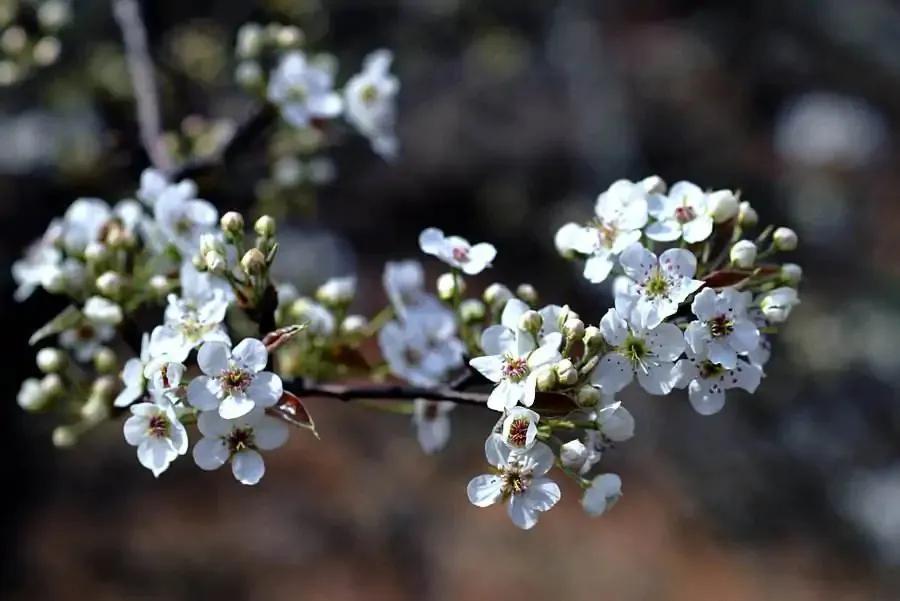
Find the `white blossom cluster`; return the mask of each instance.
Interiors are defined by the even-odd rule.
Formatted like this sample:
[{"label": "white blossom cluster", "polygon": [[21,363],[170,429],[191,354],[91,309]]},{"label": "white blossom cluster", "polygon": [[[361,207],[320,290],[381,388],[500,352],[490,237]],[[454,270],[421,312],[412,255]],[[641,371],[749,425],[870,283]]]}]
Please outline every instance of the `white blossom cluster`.
[{"label": "white blossom cluster", "polygon": [[[450,410],[461,401],[496,413],[484,450],[491,470],[468,483],[468,499],[478,507],[504,503],[514,525],[528,530],[561,499],[561,489],[549,475],[554,468],[583,488],[581,504],[589,516],[605,514],[621,496],[620,476],[596,470],[605,453],[634,436],[635,419],[617,398],[634,381],[648,394],[662,396],[684,388],[695,411],[708,416],[723,410],[728,390],[757,391],[769,358],[770,337],[797,306],[801,268],[771,260],[798,247],[797,234],[786,228],[766,228],[754,238],[746,237],[759,220],[751,205],[729,190],[707,192],[685,181],[668,188],[660,178],[616,182],[596,200],[595,217],[585,224],[565,224],[555,240],[563,257],[584,262],[584,278],[595,284],[611,279],[615,303],[590,326],[568,305],[539,304],[536,290],[526,283],[512,290],[496,282],[479,297],[468,297],[468,277],[483,274],[498,257],[494,246],[427,228],[419,236],[420,251],[447,266],[430,293],[424,267],[417,260],[388,261],[382,274],[387,306],[371,319],[349,312],[358,288],[355,276],[333,278],[306,297],[290,284],[272,282],[269,272],[278,250],[275,220],[264,216],[254,223],[255,240],[248,239],[240,213],[219,214],[190,181],[171,182],[154,170],[145,171],[136,197],[111,205],[99,199],[78,199],[13,268],[22,301],[39,288],[69,297],[74,304],[34,335],[33,344],[55,336],[59,346],[41,348],[36,360],[45,377],[24,382],[17,401],[26,410],[58,409],[76,422],[56,429],[55,444],[68,447],[94,426],[124,414],[124,439],[137,449],[138,461],[157,477],[190,448],[196,466],[210,471],[230,462],[236,480],[255,485],[266,472],[262,454],[286,443],[290,424],[315,431],[300,397],[322,395],[353,402],[355,389],[329,382],[365,378],[383,385],[358,392],[360,398],[388,401],[382,408],[411,415],[422,450],[430,454],[442,449],[450,438]],[[134,357],[120,364],[118,358],[143,312],[155,305],[162,318],[144,331]]]}]

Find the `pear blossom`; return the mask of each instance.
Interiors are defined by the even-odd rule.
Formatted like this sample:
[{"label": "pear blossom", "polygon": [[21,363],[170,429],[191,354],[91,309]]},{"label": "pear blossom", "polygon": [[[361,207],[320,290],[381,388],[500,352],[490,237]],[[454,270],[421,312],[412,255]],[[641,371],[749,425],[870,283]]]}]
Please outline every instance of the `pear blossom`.
[{"label": "pear blossom", "polygon": [[766,319],[771,323],[778,324],[785,322],[789,317],[794,307],[800,303],[799,296],[795,289],[788,287],[781,287],[764,294],[756,301]]},{"label": "pear blossom", "polygon": [[610,309],[601,320],[600,327],[603,338],[614,349],[603,357],[592,375],[592,383],[608,394],[615,394],[631,383],[636,375],[641,386],[650,394],[663,395],[670,393],[673,387],[672,369],[675,361],[679,358],[685,346],[684,336],[678,327],[670,323],[663,323],[655,328],[649,329],[629,324],[616,309]]},{"label": "pear blossom", "polygon": [[12,275],[18,287],[14,294],[15,301],[22,302],[27,300],[39,286],[48,289],[62,276],[62,270],[63,254],[56,245],[56,241],[62,233],[62,225],[58,221],[51,225],[43,237],[28,247],[23,258],[15,262],[12,267]]},{"label": "pear blossom", "polygon": [[264,461],[260,452],[274,450],[284,445],[289,437],[289,430],[287,424],[280,420],[266,415],[263,408],[257,407],[241,417],[231,420],[224,419],[215,412],[204,412],[199,415],[197,425],[203,438],[196,443],[192,452],[196,465],[205,471],[214,471],[230,460],[233,474],[236,480],[245,485],[256,485],[265,473]]},{"label": "pear blossom", "polygon": [[693,183],[683,181],[674,184],[667,196],[653,194],[649,199],[649,212],[657,221],[647,226],[646,233],[650,239],[663,242],[671,242],[682,238],[688,243],[697,243],[705,241],[713,233],[714,221],[706,193]]},{"label": "pear blossom", "polygon": [[514,407],[508,411],[502,423],[501,435],[504,443],[512,450],[516,452],[527,452],[533,448],[537,440],[537,424],[540,420],[540,415],[533,411],[522,407]]},{"label": "pear blossom", "polygon": [[198,252],[201,234],[214,232],[218,222],[218,212],[212,204],[204,200],[184,197],[183,191],[175,187],[168,187],[160,195],[154,205],[154,216],[156,223],[166,240],[177,248],[185,258],[190,258]]},{"label": "pear blossom", "polygon": [[673,372],[676,388],[688,388],[690,402],[697,413],[707,416],[717,413],[724,407],[727,390],[738,388],[754,393],[760,384],[762,376],[762,369],[741,357],[733,369],[729,369],[697,356],[689,349],[686,357],[678,362]]},{"label": "pear blossom", "polygon": [[418,386],[431,387],[446,381],[453,371],[463,366],[464,345],[456,335],[457,327],[452,313],[440,305],[432,305],[408,311],[404,320],[391,320],[379,332],[378,340],[381,351],[394,375]]},{"label": "pear blossom", "polygon": [[39,411],[44,407],[49,399],[41,385],[41,381],[36,378],[27,378],[22,384],[16,398],[18,406],[27,411]]},{"label": "pear blossom", "polygon": [[94,296],[86,300],[83,311],[86,318],[93,323],[115,326],[121,323],[124,318],[122,308],[116,303],[102,297]]},{"label": "pear blossom", "polygon": [[397,152],[397,141],[394,131],[396,116],[396,96],[399,89],[399,81],[389,72],[393,56],[389,50],[381,49],[371,53],[365,58],[362,72],[349,79],[344,90],[344,100],[347,120],[369,139],[375,152],[386,158],[393,158]]},{"label": "pear blossom", "polygon": [[686,342],[695,355],[705,358],[728,369],[736,368],[738,355],[751,353],[759,346],[760,334],[755,324],[749,317],[748,310],[753,295],[748,292],[740,292],[733,288],[726,288],[718,292],[708,287],[697,294],[692,304],[692,311],[699,319],[689,324],[685,332]]},{"label": "pear blossom", "polygon": [[683,249],[670,249],[662,253],[659,257],[636,242],[627,248],[619,258],[625,273],[635,284],[615,297],[615,305],[620,314],[631,322],[643,328],[652,329],[677,312],[680,304],[686,301],[690,296],[704,285],[702,281],[693,279],[697,269],[697,261],[693,253]]},{"label": "pear blossom", "polygon": [[449,440],[450,434],[450,425],[449,412],[455,407],[454,403],[446,401],[432,401],[420,398],[415,400],[413,404],[413,423],[416,429],[417,439],[423,451],[427,454],[433,454],[443,449]]},{"label": "pear blossom", "polygon": [[137,454],[139,462],[157,477],[168,468],[177,457],[186,453],[188,448],[188,438],[186,430],[180,421],[173,406],[167,403],[148,403],[133,404],[130,409],[132,415],[124,423],[124,436],[129,445],[137,446]]},{"label": "pear blossom", "polygon": [[174,361],[183,362],[193,349],[206,342],[214,341],[230,344],[230,340],[222,324],[228,308],[228,303],[221,291],[213,291],[212,297],[201,303],[169,294],[164,324],[155,328],[151,333],[150,352],[152,356],[169,355]]},{"label": "pear blossom", "polygon": [[559,486],[546,475],[554,463],[554,454],[546,444],[538,442],[528,451],[523,453],[510,451],[499,434],[492,434],[485,443],[485,452],[488,462],[495,468],[496,472],[475,477],[468,484],[467,491],[470,502],[477,507],[487,507],[497,503],[506,503],[509,517],[517,527],[527,530],[532,528],[537,524],[539,513],[550,510],[562,498]]},{"label": "pear blossom", "polygon": [[489,266],[496,256],[496,249],[490,243],[479,243],[472,246],[466,239],[456,236],[445,236],[442,230],[435,228],[427,228],[419,235],[419,244],[422,251],[426,254],[434,256],[450,266],[461,270],[467,275],[476,275]]},{"label": "pear blossom", "polygon": [[601,474],[594,478],[590,486],[585,492],[582,499],[582,505],[586,513],[592,517],[598,517],[609,511],[622,496],[621,487],[621,480],[619,476],[615,474]]},{"label": "pear blossom", "polygon": [[299,128],[307,128],[314,119],[326,119],[338,116],[343,110],[342,98],[333,89],[333,73],[325,67],[309,61],[305,53],[297,50],[285,54],[273,72],[269,81],[267,94],[269,101],[279,107],[283,119],[292,126]]},{"label": "pear blossom", "polygon": [[589,462],[589,456],[590,452],[585,443],[578,439],[574,439],[560,446],[560,461],[565,469],[581,474],[587,473],[594,464]]},{"label": "pear blossom", "polygon": [[553,364],[562,359],[559,349],[561,335],[550,336],[548,341],[542,341],[539,347],[535,335],[503,325],[496,325],[488,328],[482,333],[481,346],[487,355],[471,359],[469,364],[489,380],[498,384],[489,395],[487,406],[496,411],[511,409],[521,402],[524,406],[531,406],[535,400],[537,375],[541,367]]},{"label": "pear blossom", "polygon": [[170,183],[165,174],[158,170],[153,168],[147,168],[142,172],[140,180],[140,186],[136,194],[137,198],[147,206],[152,209],[160,198],[165,193],[174,193],[182,198],[186,201],[195,197],[197,193],[197,188],[195,183],[191,180],[183,180],[175,184]]},{"label": "pear blossom", "polygon": [[81,198],[74,201],[67,210],[63,218],[61,239],[64,249],[71,254],[79,255],[83,253],[88,244],[99,240],[104,227],[109,221],[112,215],[109,205],[103,200],[96,198]]},{"label": "pear blossom", "polygon": [[584,277],[592,283],[601,283],[608,277],[614,266],[616,257],[630,245],[640,241],[642,235],[641,231],[647,223],[648,219],[647,193],[641,185],[625,180],[619,180],[611,185],[609,189],[598,197],[595,208],[596,220],[594,224],[582,230],[581,238],[575,240],[575,250],[588,256],[584,269]]},{"label": "pear blossom", "polygon": [[115,335],[115,330],[113,326],[102,322],[95,322],[85,317],[77,326],[63,331],[58,338],[61,346],[72,351],[77,361],[82,362],[90,362],[98,350],[106,343],[113,339]]},{"label": "pear blossom", "polygon": [[274,373],[263,371],[268,362],[268,351],[261,341],[249,338],[242,341],[230,351],[228,345],[220,342],[205,342],[198,352],[197,363],[204,375],[194,378],[188,387],[187,399],[192,406],[203,411],[217,410],[222,419],[235,419],[245,416],[256,407],[271,407],[278,403],[284,393],[281,379]]}]

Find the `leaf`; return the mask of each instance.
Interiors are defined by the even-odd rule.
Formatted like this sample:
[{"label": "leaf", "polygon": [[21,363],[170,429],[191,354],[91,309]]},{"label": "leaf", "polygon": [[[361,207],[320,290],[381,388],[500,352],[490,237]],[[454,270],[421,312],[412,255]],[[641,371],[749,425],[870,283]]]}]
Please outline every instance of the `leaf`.
[{"label": "leaf", "polygon": [[270,353],[276,350],[306,328],[308,324],[286,326],[273,331],[265,335],[262,341]]},{"label": "leaf", "polygon": [[285,391],[281,399],[277,405],[266,410],[269,415],[279,418],[296,427],[309,430],[318,438],[320,438],[316,430],[314,422],[312,418],[299,397],[290,392]]},{"label": "leaf", "polygon": [[29,345],[34,345],[51,336],[58,334],[79,324],[82,319],[82,313],[76,306],[70,305],[49,322],[34,333],[29,340]]},{"label": "leaf", "polygon": [[703,278],[708,287],[715,288],[721,288],[735,285],[745,280],[750,277],[761,275],[770,275],[779,270],[778,266],[763,265],[750,270],[728,269],[719,270],[711,273]]}]

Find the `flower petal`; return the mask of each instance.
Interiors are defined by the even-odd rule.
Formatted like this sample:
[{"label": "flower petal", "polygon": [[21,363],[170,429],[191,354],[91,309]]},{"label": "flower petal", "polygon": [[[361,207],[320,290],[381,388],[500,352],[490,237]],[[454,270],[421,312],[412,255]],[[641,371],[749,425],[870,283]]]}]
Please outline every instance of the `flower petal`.
[{"label": "flower petal", "polygon": [[227,346],[223,343],[219,342],[206,342],[201,346],[197,356],[198,365],[204,374],[208,376],[217,376],[228,368],[229,351]]},{"label": "flower petal", "polygon": [[259,407],[271,407],[278,403],[282,397],[283,393],[283,384],[281,378],[272,372],[261,372],[256,374],[246,392],[246,396],[253,400]]},{"label": "flower petal", "polygon": [[255,450],[249,449],[236,453],[232,458],[232,471],[234,476],[241,484],[248,485],[255,485],[261,480],[265,473],[265,466],[262,456]]},{"label": "flower petal", "polygon": [[256,404],[251,398],[243,394],[228,394],[222,401],[218,409],[219,415],[224,419],[228,420],[240,418],[250,413],[255,408]]},{"label": "flower petal", "polygon": [[190,405],[202,411],[210,411],[218,408],[220,402],[219,395],[221,389],[217,381],[206,376],[198,376],[192,380],[187,389],[187,400]]},{"label": "flower petal", "polygon": [[478,507],[487,507],[496,503],[502,498],[502,479],[496,475],[485,474],[475,477],[468,483],[467,490],[468,499],[474,505]]},{"label": "flower petal", "polygon": [[282,446],[287,442],[290,432],[288,426],[284,421],[268,416],[263,416],[254,428],[254,438],[256,446],[261,450],[267,451],[276,449]]},{"label": "flower petal", "polygon": [[243,339],[233,350],[231,354],[232,358],[245,368],[250,370],[255,373],[262,371],[266,366],[268,362],[268,352],[264,344],[259,340],[251,338]]}]

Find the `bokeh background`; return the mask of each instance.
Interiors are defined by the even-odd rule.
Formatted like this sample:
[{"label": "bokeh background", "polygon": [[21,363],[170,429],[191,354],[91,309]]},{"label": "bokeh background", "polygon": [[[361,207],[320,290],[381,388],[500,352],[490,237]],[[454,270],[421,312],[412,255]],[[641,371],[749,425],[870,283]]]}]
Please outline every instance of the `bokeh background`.
[{"label": "bokeh background", "polygon": [[265,147],[251,148],[227,170],[200,179],[201,193],[223,209],[249,206],[258,195],[284,216],[284,276],[309,292],[327,276],[357,273],[362,286],[356,309],[370,312],[384,301],[378,280],[384,260],[416,256],[416,233],[428,224],[498,245],[496,267],[476,284],[532,282],[547,302],[569,302],[585,317],[598,320],[611,300],[554,253],[551,234],[565,221],[587,217],[597,194],[619,177],[689,179],[709,188],[738,187],[766,221],[794,226],[802,238],[803,304],[778,340],[768,376],[757,395],[732,394],[724,412],[708,419],[693,413],[683,394],[651,399],[633,391],[624,398],[638,421],[638,436],[606,456],[605,467],[623,475],[625,497],[610,514],[593,522],[582,515],[574,486],[564,488],[563,500],[530,534],[513,529],[501,509],[477,510],[466,502],[465,485],[482,467],[481,443],[492,417],[464,407],[453,413],[455,435],[447,451],[433,458],[421,454],[407,420],[311,399],[322,441],[300,433],[267,460],[269,471],[261,486],[250,489],[235,484],[226,470],[206,475],[182,459],[158,481],[138,465],[115,424],[101,429],[71,452],[50,445],[51,421],[22,413],[14,401],[20,380],[36,372],[27,338],[61,303],[44,294],[14,305],[9,267],[28,242],[80,195],[114,200],[130,195],[147,160],[138,142],[118,31],[106,0],[78,0],[58,63],[0,91],[0,322],[3,332],[0,444],[3,510],[0,514],[0,598],[9,599],[447,600],[496,598],[665,600],[900,599],[900,266],[900,153],[900,7],[890,0],[788,0],[735,3],[664,0],[323,0],[147,2],[144,12],[160,79],[165,127],[181,136],[183,150],[202,152],[254,103],[233,84],[235,30],[247,20],[294,22],[303,28],[311,45],[337,54],[345,80],[371,48],[392,47],[401,84],[399,131],[403,150],[397,163],[384,163],[352,135],[320,158],[317,188],[275,191]]}]

